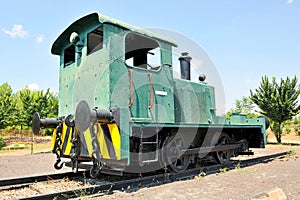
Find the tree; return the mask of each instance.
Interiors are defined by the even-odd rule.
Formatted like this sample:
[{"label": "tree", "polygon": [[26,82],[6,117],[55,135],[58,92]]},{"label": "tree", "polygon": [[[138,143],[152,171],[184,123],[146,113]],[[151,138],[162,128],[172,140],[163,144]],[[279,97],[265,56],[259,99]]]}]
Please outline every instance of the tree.
[{"label": "tree", "polygon": [[300,136],[300,115],[295,117],[293,122],[294,124],[294,129],[296,133],[296,134]]},{"label": "tree", "polygon": [[39,112],[42,117],[57,117],[58,113],[58,99],[57,95],[52,92],[48,88],[45,92],[42,90],[38,90],[32,91],[26,87],[14,93],[11,87],[8,83],[3,83],[5,84],[0,85],[0,129],[17,128],[26,129],[31,127],[32,120],[32,116],[34,112]]},{"label": "tree", "polygon": [[282,127],[282,123],[288,120],[292,119],[292,117],[298,114],[300,110],[300,106],[298,102],[298,98],[300,93],[300,87],[297,83],[297,79],[296,75],[292,80],[288,76],[285,80],[281,78],[280,83],[277,83],[275,77],[272,77],[272,81],[269,81],[268,76],[263,76],[260,84],[259,88],[254,91],[250,90],[250,99],[261,109],[261,113],[266,116],[273,121],[274,125],[273,126],[273,130],[275,134],[277,141],[281,144]]},{"label": "tree", "polygon": [[3,83],[5,84],[0,85],[0,129],[3,129],[7,127],[8,126],[13,125],[13,123],[15,120],[15,115],[16,111],[14,97],[13,95],[11,86],[7,83]]},{"label": "tree", "polygon": [[23,88],[25,89],[20,90],[18,94],[20,101],[19,124],[23,127],[27,127],[25,128],[31,127],[32,121],[32,117],[35,112],[39,112],[41,117],[57,117],[58,111],[58,100],[57,96],[50,92],[50,89],[47,89],[45,94],[43,90],[39,91],[32,91],[27,88]]},{"label": "tree", "polygon": [[41,100],[47,103],[43,105],[46,107],[40,107],[40,110],[45,112],[40,114],[42,115],[40,116],[44,117],[48,117],[53,118],[57,117],[58,113],[58,99],[57,95],[51,92],[49,87],[44,95],[42,90],[41,92],[40,95]]},{"label": "tree", "polygon": [[18,94],[20,101],[20,106],[19,119],[19,123],[21,127],[21,131],[24,127],[30,127],[33,113],[33,104],[34,102],[32,92],[27,88],[23,88],[25,89],[20,90]]},{"label": "tree", "polygon": [[237,99],[235,102],[235,107],[234,111],[237,112],[243,113],[246,114],[251,113],[254,107],[253,102],[249,97],[243,96],[241,100]]},{"label": "tree", "polygon": [[235,107],[227,112],[225,115],[225,118],[228,119],[232,113],[237,112],[243,114],[247,114],[247,118],[251,118],[256,117],[256,114],[253,113],[254,104],[252,100],[249,97],[243,96],[242,99],[236,99],[235,103]]}]

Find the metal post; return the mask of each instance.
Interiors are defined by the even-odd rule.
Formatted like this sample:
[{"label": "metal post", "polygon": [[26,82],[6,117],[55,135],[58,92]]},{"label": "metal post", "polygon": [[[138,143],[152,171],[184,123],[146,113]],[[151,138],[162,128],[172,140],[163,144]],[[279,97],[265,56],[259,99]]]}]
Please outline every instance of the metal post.
[{"label": "metal post", "polygon": [[34,135],[32,130],[31,132],[31,154],[34,154],[34,147],[33,149],[34,143]]}]

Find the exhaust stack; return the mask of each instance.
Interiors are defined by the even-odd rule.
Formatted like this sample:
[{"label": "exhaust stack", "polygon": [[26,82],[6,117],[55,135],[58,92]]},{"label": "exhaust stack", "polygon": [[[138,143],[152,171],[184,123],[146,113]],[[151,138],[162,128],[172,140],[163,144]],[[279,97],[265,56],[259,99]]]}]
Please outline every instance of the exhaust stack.
[{"label": "exhaust stack", "polygon": [[187,80],[191,80],[190,71],[190,62],[192,58],[188,54],[188,52],[183,52],[181,57],[179,57],[181,73],[181,78]]}]

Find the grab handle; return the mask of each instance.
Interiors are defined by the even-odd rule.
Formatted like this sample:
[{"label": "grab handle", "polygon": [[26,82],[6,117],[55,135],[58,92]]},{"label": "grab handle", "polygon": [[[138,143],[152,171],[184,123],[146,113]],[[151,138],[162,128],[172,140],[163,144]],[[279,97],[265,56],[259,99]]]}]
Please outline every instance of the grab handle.
[{"label": "grab handle", "polygon": [[128,106],[130,109],[133,105],[134,99],[134,93],[133,89],[134,91],[133,84],[133,72],[130,68],[128,71],[129,72],[130,86],[130,102]]},{"label": "grab handle", "polygon": [[147,74],[149,75],[150,87],[150,105],[148,107],[150,110],[152,108],[154,103],[153,90],[152,78],[152,74],[151,73]]}]

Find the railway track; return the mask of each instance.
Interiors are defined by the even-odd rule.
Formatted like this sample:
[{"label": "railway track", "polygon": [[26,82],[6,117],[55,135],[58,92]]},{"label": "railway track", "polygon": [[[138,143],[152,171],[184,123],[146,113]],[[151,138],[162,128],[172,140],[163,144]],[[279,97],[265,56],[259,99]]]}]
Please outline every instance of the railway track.
[{"label": "railway track", "polygon": [[0,180],[0,191],[3,190],[18,189],[16,188],[28,187],[28,186],[38,182],[55,181],[57,181],[65,178],[74,179],[83,175],[84,171],[81,171],[76,174],[72,172],[58,173],[46,175],[32,176],[24,177],[20,178],[16,178],[6,179]]},{"label": "railway track", "polygon": [[63,178],[67,177],[74,180],[84,182],[83,186],[78,189],[71,189],[58,192],[55,192],[19,198],[23,200],[32,199],[63,199],[76,198],[84,196],[94,196],[112,193],[115,190],[120,190],[129,192],[137,190],[140,188],[154,186],[179,180],[191,179],[198,175],[219,173],[221,169],[229,170],[238,167],[242,168],[260,163],[269,162],[277,158],[283,157],[289,154],[289,151],[282,152],[245,160],[235,160],[229,164],[223,165],[215,165],[192,169],[187,170],[181,173],[163,173],[138,177],[130,178],[126,177],[113,181],[95,179],[91,179],[85,176],[83,171],[78,174],[71,173],[54,174],[42,176],[31,177],[27,177],[19,179],[9,179],[0,181],[0,191],[28,187],[37,182],[43,182],[63,179]]}]

